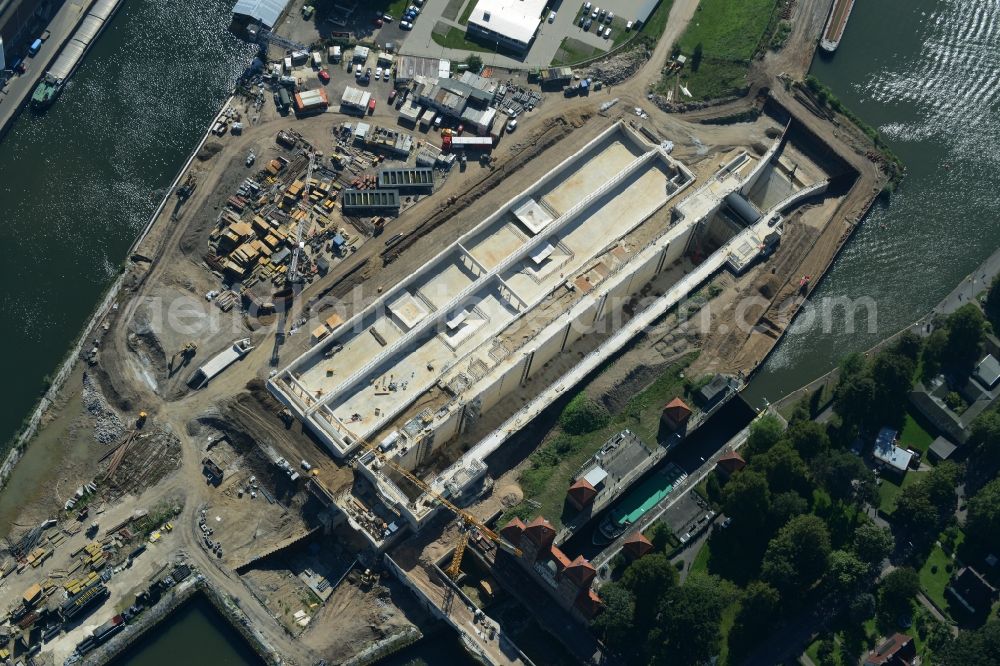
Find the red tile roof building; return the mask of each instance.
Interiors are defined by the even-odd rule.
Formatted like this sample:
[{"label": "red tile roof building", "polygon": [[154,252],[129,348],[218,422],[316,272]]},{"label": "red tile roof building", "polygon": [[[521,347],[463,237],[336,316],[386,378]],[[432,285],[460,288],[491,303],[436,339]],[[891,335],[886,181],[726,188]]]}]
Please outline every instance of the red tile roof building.
[{"label": "red tile roof building", "polygon": [[512,519],[501,531],[501,535],[512,544],[521,549],[523,555],[517,560],[559,603],[564,608],[583,622],[589,621],[601,609],[601,600],[591,588],[597,573],[593,565],[581,555],[572,561],[554,542],[556,531],[548,521],[540,516],[526,524],[517,518]]},{"label": "red tile roof building", "polygon": [[677,397],[664,407],[661,417],[672,430],[675,431],[682,429],[692,414],[692,410],[684,401]]},{"label": "red tile roof building", "polygon": [[746,462],[736,451],[731,451],[720,457],[717,462],[717,468],[723,472],[728,477],[741,470],[746,467]]},{"label": "red tile roof building", "polygon": [[627,537],[623,543],[623,551],[632,559],[638,559],[653,549],[653,545],[642,533],[638,531]]},{"label": "red tile roof building", "polygon": [[912,666],[916,656],[916,648],[912,638],[905,634],[897,633],[886,640],[869,653],[864,662],[864,666]]},{"label": "red tile roof building", "polygon": [[592,484],[582,477],[571,485],[567,493],[567,498],[571,505],[578,510],[582,510],[592,502],[597,495],[597,491]]}]

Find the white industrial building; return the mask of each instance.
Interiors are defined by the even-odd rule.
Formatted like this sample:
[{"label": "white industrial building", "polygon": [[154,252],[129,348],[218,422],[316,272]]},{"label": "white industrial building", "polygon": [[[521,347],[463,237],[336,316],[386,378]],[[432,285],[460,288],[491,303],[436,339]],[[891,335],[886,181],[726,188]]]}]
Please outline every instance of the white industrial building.
[{"label": "white industrial building", "polygon": [[234,20],[246,24],[252,24],[257,23],[269,29],[275,27],[288,4],[288,0],[237,0],[232,12]]},{"label": "white industrial building", "polygon": [[479,0],[468,21],[467,34],[484,42],[496,44],[523,53],[529,49],[541,23],[543,14],[547,6],[547,0]]}]

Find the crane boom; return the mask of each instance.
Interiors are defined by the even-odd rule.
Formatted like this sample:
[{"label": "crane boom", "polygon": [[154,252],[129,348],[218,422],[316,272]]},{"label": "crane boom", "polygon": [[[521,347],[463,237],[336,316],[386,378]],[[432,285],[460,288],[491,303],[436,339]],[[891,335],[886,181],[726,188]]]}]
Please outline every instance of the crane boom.
[{"label": "crane boom", "polygon": [[[297,227],[295,244],[287,275],[287,281],[291,284],[296,284],[298,281],[298,263],[303,241],[303,236],[307,225],[311,223],[312,215],[307,209],[306,215],[301,218]],[[305,188],[303,198],[308,202],[311,192],[312,171],[314,166],[315,154],[310,151],[309,156],[306,178]]]},{"label": "crane boom", "polygon": [[376,446],[354,433],[344,426],[342,426],[345,431],[359,442],[365,450],[372,453],[382,463],[390,467],[403,476],[423,492],[429,495],[461,519],[466,525],[474,527],[490,540],[519,557],[521,556],[521,551],[515,546],[506,542],[502,537],[483,523],[471,513],[459,507],[436,491],[428,484],[408,470],[393,461]]}]

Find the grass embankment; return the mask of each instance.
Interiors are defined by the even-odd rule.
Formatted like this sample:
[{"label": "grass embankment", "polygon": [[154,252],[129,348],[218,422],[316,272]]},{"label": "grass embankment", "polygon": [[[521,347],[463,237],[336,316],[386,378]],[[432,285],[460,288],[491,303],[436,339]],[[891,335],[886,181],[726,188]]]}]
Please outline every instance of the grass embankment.
[{"label": "grass embankment", "polygon": [[572,65],[592,57],[598,54],[600,50],[593,46],[578,40],[572,37],[565,37],[562,41],[551,63],[553,67],[568,65]]},{"label": "grass embankment", "polygon": [[[627,428],[633,431],[649,446],[655,446],[658,438],[662,406],[676,396],[686,396],[693,387],[681,374],[695,359],[698,353],[691,353],[669,367],[653,384],[633,397],[618,414],[606,415],[602,423],[592,430],[578,434],[568,434],[565,427],[559,428],[529,457],[528,463],[521,473],[519,482],[524,494],[524,501],[511,509],[501,518],[500,525],[516,515],[524,519],[542,514],[558,529],[569,516],[564,514],[567,489],[575,473],[613,435]],[[576,409],[586,398],[582,392],[568,404],[563,414]]]},{"label": "grass embankment", "polygon": [[820,107],[827,107],[831,110],[844,116],[870,138],[875,148],[880,152],[885,159],[886,168],[890,179],[883,191],[887,194],[891,194],[902,180],[905,169],[899,157],[895,155],[876,129],[869,125],[841,102],[837,96],[825,85],[811,75],[805,78],[804,85],[799,87],[813,97]]},{"label": "grass embankment", "polygon": [[467,25],[470,17],[475,8],[478,3],[478,0],[468,0],[468,2],[458,21],[461,25]]},{"label": "grass embankment", "polygon": [[[746,77],[752,58],[767,43],[778,24],[778,7],[785,0],[745,0],[735,3],[730,0],[702,0],[690,24],[678,42],[679,51],[687,57],[687,64],[682,74],[682,82],[690,89],[694,100],[714,99],[739,94],[746,90]],[[671,89],[675,80],[675,74],[667,73],[659,86],[661,92]]]}]

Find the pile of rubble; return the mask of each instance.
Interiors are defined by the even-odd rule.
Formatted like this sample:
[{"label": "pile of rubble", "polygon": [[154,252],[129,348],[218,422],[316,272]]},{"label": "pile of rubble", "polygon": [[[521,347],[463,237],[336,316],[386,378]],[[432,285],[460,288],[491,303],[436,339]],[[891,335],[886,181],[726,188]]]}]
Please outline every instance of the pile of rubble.
[{"label": "pile of rubble", "polygon": [[616,85],[630,78],[648,61],[650,54],[646,47],[627,50],[593,64],[580,75],[586,78],[590,78],[595,81],[601,81],[604,86]]},{"label": "pile of rubble", "polygon": [[94,437],[100,444],[112,444],[120,441],[126,430],[124,423],[119,415],[109,405],[89,374],[84,372],[82,397],[83,405],[87,412],[95,418]]}]

